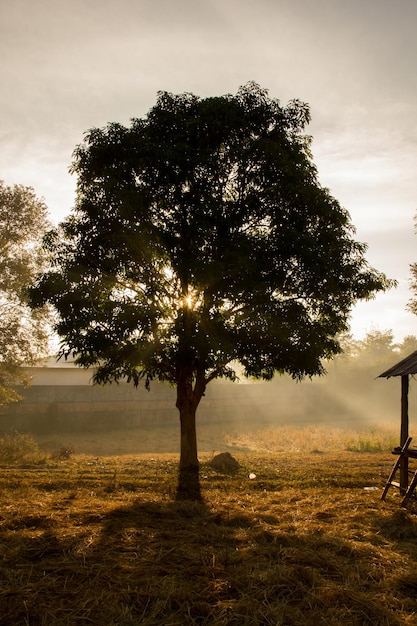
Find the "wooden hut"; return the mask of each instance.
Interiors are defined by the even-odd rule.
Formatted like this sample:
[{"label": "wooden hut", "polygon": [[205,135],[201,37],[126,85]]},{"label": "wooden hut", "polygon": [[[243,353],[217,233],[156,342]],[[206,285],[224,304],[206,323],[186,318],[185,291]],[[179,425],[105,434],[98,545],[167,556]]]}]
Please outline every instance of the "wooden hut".
[{"label": "wooden hut", "polygon": [[[409,379],[410,375],[417,374],[417,351],[414,352],[402,360],[398,363],[382,373],[378,377],[384,378],[397,377],[401,377],[401,416],[400,439],[400,447],[404,446],[409,436],[409,402],[408,398],[409,390]],[[400,487],[401,491],[406,491],[408,486],[408,457],[404,456],[401,460],[400,471]]]}]

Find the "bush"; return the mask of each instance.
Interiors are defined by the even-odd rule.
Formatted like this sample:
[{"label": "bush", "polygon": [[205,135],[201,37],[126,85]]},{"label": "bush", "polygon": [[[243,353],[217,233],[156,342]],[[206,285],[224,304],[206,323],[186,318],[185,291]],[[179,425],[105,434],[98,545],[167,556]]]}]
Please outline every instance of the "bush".
[{"label": "bush", "polygon": [[69,445],[64,445],[66,446],[63,446],[57,451],[51,454],[51,458],[55,460],[67,460],[71,458],[71,457],[74,453],[74,449],[73,447]]},{"label": "bush", "polygon": [[38,445],[30,435],[21,433],[17,431],[12,431],[0,439],[0,461],[9,463],[27,460],[35,456],[39,453]]}]

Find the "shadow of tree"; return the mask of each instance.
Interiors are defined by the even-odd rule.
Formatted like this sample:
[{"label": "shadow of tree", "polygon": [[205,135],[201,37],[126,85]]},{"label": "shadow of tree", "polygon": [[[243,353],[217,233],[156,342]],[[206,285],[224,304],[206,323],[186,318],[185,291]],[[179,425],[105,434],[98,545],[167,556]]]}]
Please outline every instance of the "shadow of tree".
[{"label": "shadow of tree", "polygon": [[[87,511],[74,513],[71,520],[73,531],[57,536],[52,519],[41,515],[21,520],[20,525],[8,529],[16,534],[3,555],[3,569],[14,562],[14,577],[0,593],[0,623],[29,623],[33,626],[49,623],[58,626],[83,624],[168,626],[213,624],[309,625],[313,623],[390,626],[405,623],[397,616],[395,608],[383,606],[385,572],[375,570],[379,547],[368,543],[353,542],[325,531],[297,533],[289,526],[280,523],[279,514],[247,511],[236,506],[214,508],[206,503],[159,500],[151,501],[137,500],[126,506],[120,506],[104,513]],[[417,609],[416,593],[417,575],[404,557],[396,591],[398,600],[411,616]],[[404,512],[393,513],[393,520],[376,516],[374,522],[388,540],[394,540],[395,524],[404,528]],[[406,515],[410,539],[417,537],[417,521]],[[38,534],[29,541],[23,541],[28,526],[38,530]]]}]

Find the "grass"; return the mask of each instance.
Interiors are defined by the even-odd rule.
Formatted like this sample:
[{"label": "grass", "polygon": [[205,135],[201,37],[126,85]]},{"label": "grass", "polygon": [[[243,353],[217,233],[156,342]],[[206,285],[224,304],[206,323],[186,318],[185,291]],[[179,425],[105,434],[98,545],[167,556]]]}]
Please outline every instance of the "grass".
[{"label": "grass", "polygon": [[334,452],[347,450],[357,452],[382,452],[392,450],[398,443],[398,434],[393,428],[381,425],[365,428],[362,432],[340,427],[333,427],[323,424],[313,424],[298,427],[290,426],[273,426],[244,433],[228,433],[224,435],[225,441],[230,447],[242,448],[249,451],[284,452]]},{"label": "grass", "polygon": [[[399,443],[399,434],[395,428],[380,425],[364,428],[360,431],[352,429],[320,424],[296,426],[266,424],[261,426],[247,422],[236,427],[231,424],[205,422],[198,425],[199,451],[210,453],[227,450],[233,453],[250,452],[275,453],[312,452],[338,452],[342,451],[375,452],[388,452]],[[53,435],[36,435],[36,444],[43,452],[56,454],[67,449],[82,454],[116,456],[151,452],[156,455],[167,453],[175,454],[179,448],[179,425],[175,423],[155,426],[150,425],[110,432],[101,431],[65,433]]]},{"label": "grass", "polygon": [[241,625],[308,626],[312,624],[378,625],[417,624],[417,520],[413,504],[407,511],[399,507],[400,498],[395,489],[390,490],[385,503],[379,497],[393,461],[391,454],[319,450],[308,441],[299,452],[235,452],[240,468],[233,476],[218,473],[207,464],[213,454],[201,453],[201,479],[204,501],[200,505],[174,501],[177,478],[176,454],[100,456],[72,453],[68,458],[58,454],[10,462],[2,461],[0,475],[0,623],[33,626],[121,625],[126,626]]}]

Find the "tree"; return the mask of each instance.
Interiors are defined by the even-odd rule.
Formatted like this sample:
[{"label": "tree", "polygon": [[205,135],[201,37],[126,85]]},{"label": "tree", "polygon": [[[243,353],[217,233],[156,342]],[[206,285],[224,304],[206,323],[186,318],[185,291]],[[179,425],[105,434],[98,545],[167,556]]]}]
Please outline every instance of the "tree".
[{"label": "tree", "polygon": [[321,361],[341,351],[336,335],[347,329],[350,309],[355,302],[391,285],[384,275],[369,267],[364,257],[366,245],[354,241],[350,216],[319,182],[304,130],[310,118],[308,105],[296,100],[284,107],[253,82],[232,95],[202,99],[194,95],[160,92],[156,103],[144,119],[133,119],[129,128],[115,123],[88,132],[82,144],[75,149],[72,172],[78,175],[78,200],[72,215],[50,236],[49,249],[56,266],[42,277],[33,293],[34,304],[52,303],[61,317],[56,329],[62,338],[61,353],[74,353],[79,366],[96,366],[95,382],[102,383],[126,378],[136,384],[157,379],[176,385],[181,430],[180,475],[194,475],[198,470],[195,417],[197,408],[209,382],[220,377],[236,379],[238,363],[246,376],[271,380],[275,372],[287,372],[296,378],[324,373]]},{"label": "tree", "polygon": [[46,309],[34,310],[28,306],[28,289],[44,266],[45,255],[41,250],[41,242],[42,236],[50,226],[47,217],[47,209],[44,203],[36,197],[32,188],[19,185],[11,187],[0,181],[0,406],[20,399],[15,385],[27,385],[29,381],[23,368],[24,365],[33,365],[38,358],[46,355],[48,344],[48,315]]},{"label": "tree", "polygon": [[404,337],[402,344],[399,345],[400,354],[400,358],[405,358],[413,352],[417,350],[417,337],[413,335],[408,335]]},{"label": "tree", "polygon": [[[410,264],[411,276],[411,290],[414,296],[409,302],[407,306],[408,310],[412,313],[417,315],[417,263]],[[415,232],[417,232],[417,213],[414,218]]]}]

